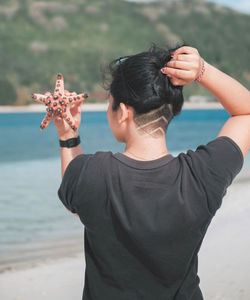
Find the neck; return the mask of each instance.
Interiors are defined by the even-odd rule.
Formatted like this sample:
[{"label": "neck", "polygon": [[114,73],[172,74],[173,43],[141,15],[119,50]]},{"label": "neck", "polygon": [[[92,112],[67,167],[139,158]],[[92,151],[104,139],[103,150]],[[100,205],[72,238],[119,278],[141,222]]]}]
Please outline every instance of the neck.
[{"label": "neck", "polygon": [[139,158],[148,160],[152,159],[156,159],[168,154],[165,135],[160,136],[162,137],[155,138],[151,136],[147,135],[142,135],[144,136],[137,136],[133,138],[131,138],[127,141],[126,146],[124,153],[124,154],[128,154],[128,156],[133,156]]}]

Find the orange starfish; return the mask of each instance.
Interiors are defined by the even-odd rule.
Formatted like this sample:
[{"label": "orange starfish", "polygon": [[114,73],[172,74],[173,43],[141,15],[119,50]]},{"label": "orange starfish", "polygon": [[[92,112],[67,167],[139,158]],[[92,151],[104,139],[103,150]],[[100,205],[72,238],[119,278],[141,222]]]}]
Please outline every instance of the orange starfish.
[{"label": "orange starfish", "polygon": [[76,105],[78,105],[88,97],[88,93],[77,94],[74,92],[70,93],[70,92],[64,89],[64,80],[62,74],[58,74],[55,89],[53,94],[47,92],[44,94],[32,94],[32,99],[38,102],[43,103],[47,106],[47,113],[41,123],[40,128],[42,130],[46,128],[54,118],[58,116],[64,119],[75,132],[77,129],[77,125],[72,116],[70,110],[72,108]]}]

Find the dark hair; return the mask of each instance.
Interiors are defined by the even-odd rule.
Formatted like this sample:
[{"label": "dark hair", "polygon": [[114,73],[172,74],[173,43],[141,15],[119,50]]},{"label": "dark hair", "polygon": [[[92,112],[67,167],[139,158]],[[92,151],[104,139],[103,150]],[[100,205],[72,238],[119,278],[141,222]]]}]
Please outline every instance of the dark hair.
[{"label": "dark hair", "polygon": [[174,86],[166,75],[161,72],[161,68],[171,59],[171,53],[181,46],[166,50],[158,47],[153,43],[148,51],[113,60],[109,65],[108,69],[111,76],[111,82],[104,88],[108,90],[114,99],[112,108],[115,112],[119,108],[119,104],[122,102],[132,107],[137,117],[150,112],[161,107],[164,111],[165,116],[168,120],[168,124],[172,118],[172,117],[180,113],[184,100],[182,92],[183,86]]}]

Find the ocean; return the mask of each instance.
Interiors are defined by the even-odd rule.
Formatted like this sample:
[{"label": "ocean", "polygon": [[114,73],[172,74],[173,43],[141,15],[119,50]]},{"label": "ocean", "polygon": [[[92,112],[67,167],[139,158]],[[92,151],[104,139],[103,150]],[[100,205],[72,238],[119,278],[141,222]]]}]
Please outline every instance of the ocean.
[{"label": "ocean", "polygon": [[[15,260],[35,249],[47,248],[52,245],[66,245],[72,239],[82,241],[84,228],[78,217],[67,211],[56,195],[61,182],[60,149],[56,130],[52,122],[45,130],[41,131],[39,127],[45,113],[0,113],[0,265]],[[224,110],[184,110],[171,121],[166,136],[167,145],[169,153],[176,156],[181,152],[185,152],[189,149],[195,150],[198,145],[205,144],[214,139],[225,122],[231,116]],[[79,131],[82,143],[83,153],[93,153],[100,151],[124,152],[125,145],[117,142],[109,128],[106,112],[83,112],[81,126]],[[243,167],[239,175],[239,179],[250,178],[250,155],[248,154]]]}]

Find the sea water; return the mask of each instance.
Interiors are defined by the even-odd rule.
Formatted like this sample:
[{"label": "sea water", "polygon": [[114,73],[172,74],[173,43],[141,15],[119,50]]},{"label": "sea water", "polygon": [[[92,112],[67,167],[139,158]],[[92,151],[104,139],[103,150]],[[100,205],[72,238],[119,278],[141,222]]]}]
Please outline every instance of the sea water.
[{"label": "sea water", "polygon": [[[9,255],[15,253],[17,257],[21,249],[30,249],[35,245],[62,240],[66,243],[69,238],[81,236],[84,228],[79,219],[65,209],[58,197],[57,192],[61,182],[60,150],[57,133],[53,122],[42,132],[39,127],[45,113],[0,113],[0,265]],[[176,156],[181,152],[185,152],[189,149],[195,150],[198,145],[205,144],[214,139],[225,122],[231,116],[224,110],[216,110],[184,110],[172,120],[168,128],[166,139],[169,153]],[[100,151],[124,152],[125,145],[117,142],[109,128],[106,111],[100,112],[83,112],[81,125],[79,131],[82,142],[83,153],[93,153]],[[239,176],[250,176],[250,159],[249,153]]]}]

